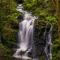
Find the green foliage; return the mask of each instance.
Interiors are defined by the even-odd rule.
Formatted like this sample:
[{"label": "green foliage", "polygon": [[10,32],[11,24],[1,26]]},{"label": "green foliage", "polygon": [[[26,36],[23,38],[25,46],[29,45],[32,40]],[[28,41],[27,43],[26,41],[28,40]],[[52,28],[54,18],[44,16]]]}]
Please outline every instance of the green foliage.
[{"label": "green foliage", "polygon": [[46,20],[53,24],[54,22],[54,24],[57,23],[57,20],[55,16],[48,16],[47,15]]},{"label": "green foliage", "polygon": [[[1,0],[0,5],[0,9],[1,7],[0,12],[0,27],[1,25],[0,29],[0,33],[2,36],[4,41],[5,40],[4,42],[3,40],[4,44],[8,44],[5,46],[9,46],[9,42],[10,44],[13,43],[14,40],[16,40],[16,36],[15,35],[18,29],[18,20],[15,18],[19,15],[17,11],[16,12],[16,7],[17,5],[14,0]],[[8,43],[5,43],[6,42]]]},{"label": "green foliage", "polygon": [[3,60],[9,60],[7,59],[11,60],[12,59],[11,56],[11,50],[9,49],[5,46],[0,43],[0,59]]},{"label": "green foliage", "polygon": [[59,60],[60,58],[59,53],[60,55],[60,43],[59,39],[54,39],[56,40],[52,43],[54,43],[53,48],[53,53],[52,51],[53,55],[53,59],[51,60]]},{"label": "green foliage", "polygon": [[53,22],[54,24],[57,20],[55,16],[55,9],[54,9],[51,1],[49,0],[42,0],[44,1],[40,0],[25,0],[25,2],[23,4],[24,8],[29,11],[33,13],[31,14],[38,16],[40,18],[38,19],[43,19],[45,22],[45,20],[51,23]]},{"label": "green foliage", "polygon": [[[2,53],[0,53],[0,56],[2,54],[2,57],[3,59],[0,60],[8,60],[9,59],[12,60],[11,56],[12,57],[11,53],[12,54],[12,50],[11,50],[12,48],[11,47],[12,47],[12,45],[14,45],[16,43],[16,35],[17,35],[17,31],[18,31],[18,22],[20,22],[17,20],[17,16],[19,16],[19,12],[16,11],[16,7],[17,7],[17,5],[16,2],[14,0],[0,0],[0,36],[1,36],[2,44],[0,44],[0,51],[2,51]],[[3,49],[1,50],[1,49]],[[2,45],[3,44],[3,45]],[[1,56],[0,57],[1,57]]]}]

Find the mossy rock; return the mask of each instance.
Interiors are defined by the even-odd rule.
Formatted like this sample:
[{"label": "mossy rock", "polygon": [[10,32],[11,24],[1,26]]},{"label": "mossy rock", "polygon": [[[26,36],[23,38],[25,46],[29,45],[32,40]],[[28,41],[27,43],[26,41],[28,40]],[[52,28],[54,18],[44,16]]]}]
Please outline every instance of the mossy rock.
[{"label": "mossy rock", "polygon": [[0,60],[11,60],[12,58],[10,49],[6,48],[3,44],[0,43]]}]

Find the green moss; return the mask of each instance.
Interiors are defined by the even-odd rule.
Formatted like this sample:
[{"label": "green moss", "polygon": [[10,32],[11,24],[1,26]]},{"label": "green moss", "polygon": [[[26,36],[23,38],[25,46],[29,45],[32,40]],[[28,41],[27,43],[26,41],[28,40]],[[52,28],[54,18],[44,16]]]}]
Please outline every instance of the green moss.
[{"label": "green moss", "polygon": [[0,43],[0,59],[3,60],[11,60],[12,58],[11,54],[12,54],[10,49],[7,48],[7,47]]}]

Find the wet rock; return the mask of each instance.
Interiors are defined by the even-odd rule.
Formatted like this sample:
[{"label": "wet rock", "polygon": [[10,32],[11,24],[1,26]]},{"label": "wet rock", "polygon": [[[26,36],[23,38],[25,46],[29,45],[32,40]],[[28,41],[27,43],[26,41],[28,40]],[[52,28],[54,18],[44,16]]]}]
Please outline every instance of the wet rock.
[{"label": "wet rock", "polygon": [[24,2],[24,0],[16,0],[18,4],[20,4]]}]

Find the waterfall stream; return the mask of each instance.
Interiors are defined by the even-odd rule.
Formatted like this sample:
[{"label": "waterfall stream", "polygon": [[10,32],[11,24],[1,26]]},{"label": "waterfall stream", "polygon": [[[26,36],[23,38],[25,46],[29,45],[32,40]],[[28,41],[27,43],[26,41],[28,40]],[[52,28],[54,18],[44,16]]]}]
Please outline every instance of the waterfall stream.
[{"label": "waterfall stream", "polygon": [[[19,49],[18,47],[16,51],[13,56],[13,57],[18,58],[20,58],[22,60],[40,60],[37,58],[33,58],[33,59],[29,56],[28,55],[29,52],[31,52],[32,48],[34,51],[33,47],[34,49],[34,45],[33,42],[34,44],[33,39],[33,37],[34,25],[35,18],[36,19],[38,18],[34,16],[32,16],[32,14],[24,10],[22,4],[19,4],[17,8],[17,11],[21,12],[24,16],[23,19],[23,21],[19,23],[19,30],[18,35],[19,45],[18,43]],[[51,48],[52,43],[51,40],[51,36],[52,32],[51,34],[52,30],[52,26],[51,25],[49,32],[47,33],[47,31],[44,32],[44,34],[46,38],[46,45],[44,49],[46,59],[45,57],[45,60],[51,60],[52,59]],[[31,54],[34,55],[36,53]],[[46,36],[46,32],[47,34]],[[36,51],[35,50],[35,52],[36,52]]]},{"label": "waterfall stream", "polygon": [[48,33],[46,29],[46,35],[45,33],[46,37],[46,43],[44,51],[45,53],[45,60],[52,60],[52,32],[53,26],[51,24],[50,30],[49,28]]}]

